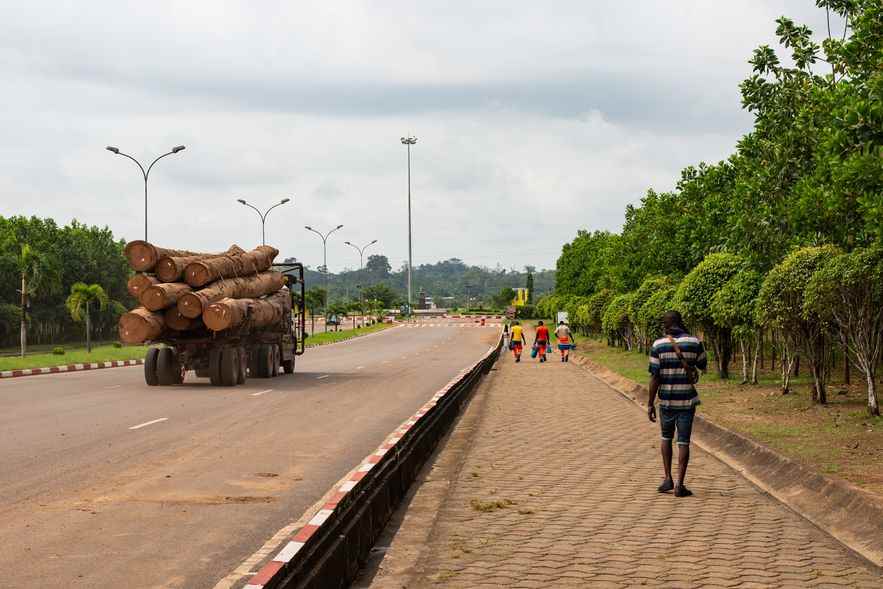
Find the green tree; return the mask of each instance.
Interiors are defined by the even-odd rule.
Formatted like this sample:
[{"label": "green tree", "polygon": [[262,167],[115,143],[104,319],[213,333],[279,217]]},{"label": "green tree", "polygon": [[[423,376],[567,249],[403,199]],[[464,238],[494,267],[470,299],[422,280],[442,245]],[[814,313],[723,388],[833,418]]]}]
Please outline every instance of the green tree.
[{"label": "green tree", "polygon": [[503,309],[511,305],[516,296],[515,290],[511,288],[505,287],[499,291],[500,292],[493,297],[492,301],[495,307]]},{"label": "green tree", "polygon": [[730,329],[715,322],[711,312],[711,305],[714,295],[734,276],[744,267],[744,261],[739,256],[724,252],[708,254],[700,263],[687,274],[678,286],[673,303],[675,308],[682,313],[684,320],[689,324],[699,328],[707,339],[712,342],[719,377],[725,379],[729,377],[729,365],[732,355],[732,334]]},{"label": "green tree", "polygon": [[828,331],[823,319],[811,308],[805,308],[805,290],[815,272],[820,269],[826,260],[835,256],[840,252],[832,246],[801,248],[791,253],[765,276],[757,300],[757,314],[759,322],[777,330],[785,344],[782,363],[783,369],[782,393],[789,392],[791,366],[794,355],[798,353],[809,361],[814,381],[812,400],[823,404],[827,402],[826,387],[830,362],[830,348]]},{"label": "green tree", "polygon": [[[711,300],[711,316],[715,324],[725,329],[729,329],[740,346],[742,362],[742,383],[757,384],[757,370],[760,348],[761,331],[756,322],[755,310],[758,294],[764,277],[754,270],[745,269],[736,274],[715,293]],[[749,378],[749,357],[751,361],[751,369]]]},{"label": "green tree", "polygon": [[618,343],[631,352],[633,344],[633,329],[629,319],[629,315],[634,297],[634,293],[627,293],[616,296],[612,299],[605,309],[602,319],[602,327],[609,340],[615,343]]},{"label": "green tree", "polygon": [[649,353],[650,344],[655,337],[659,319],[641,314],[642,306],[657,292],[667,290],[671,285],[671,281],[666,277],[652,276],[644,279],[640,286],[635,292],[629,312],[629,317],[634,329],[640,351]]},{"label": "green tree", "polygon": [[880,415],[876,384],[877,371],[883,351],[883,251],[875,248],[858,250],[836,256],[825,261],[813,275],[805,291],[804,316],[817,316],[835,326],[844,346],[865,378],[867,384],[868,410],[871,415]]},{"label": "green tree", "polygon": [[363,297],[370,299],[375,299],[381,301],[385,308],[390,308],[395,307],[399,298],[393,289],[382,283],[378,283],[367,287],[363,290]]},{"label": "green tree", "polygon": [[16,263],[20,279],[21,308],[20,329],[20,351],[21,357],[25,356],[27,349],[27,328],[29,316],[30,302],[32,297],[44,288],[50,292],[55,289],[58,272],[51,259],[39,252],[31,248],[29,244],[25,243],[20,245],[20,251]]},{"label": "green tree", "polygon": [[88,285],[81,282],[77,282],[71,286],[70,294],[66,301],[66,306],[73,320],[77,322],[85,320],[86,341],[87,352],[91,352],[91,333],[92,329],[91,320],[91,312],[93,304],[99,310],[103,310],[108,306],[109,298],[103,288],[97,284],[92,284]]},{"label": "green tree", "polygon": [[525,267],[526,274],[526,278],[525,287],[527,291],[527,298],[526,305],[533,305],[534,301],[534,277],[535,267],[531,266]]},{"label": "green tree", "polygon": [[598,333],[603,333],[602,323],[604,311],[614,296],[614,292],[610,289],[602,289],[589,297],[588,304],[588,321],[589,329]]},{"label": "green tree", "polygon": [[650,347],[653,341],[663,336],[662,319],[664,314],[673,308],[673,302],[676,286],[667,286],[657,290],[650,295],[637,311],[636,316],[637,321],[641,324]]}]

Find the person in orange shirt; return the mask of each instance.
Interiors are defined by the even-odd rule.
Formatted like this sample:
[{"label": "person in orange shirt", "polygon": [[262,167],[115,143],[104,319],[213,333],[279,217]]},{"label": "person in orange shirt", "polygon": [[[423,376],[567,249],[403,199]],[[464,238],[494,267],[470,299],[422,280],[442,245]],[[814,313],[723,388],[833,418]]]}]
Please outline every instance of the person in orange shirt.
[{"label": "person in orange shirt", "polygon": [[569,362],[569,353],[573,346],[573,336],[571,331],[564,321],[560,321],[555,333],[558,341],[558,348],[561,354],[561,362]]},{"label": "person in orange shirt", "polygon": [[549,346],[550,338],[550,334],[548,328],[545,326],[543,321],[539,321],[536,331],[534,346],[537,350],[537,355],[539,359],[539,362],[546,362],[546,357],[547,347]]}]

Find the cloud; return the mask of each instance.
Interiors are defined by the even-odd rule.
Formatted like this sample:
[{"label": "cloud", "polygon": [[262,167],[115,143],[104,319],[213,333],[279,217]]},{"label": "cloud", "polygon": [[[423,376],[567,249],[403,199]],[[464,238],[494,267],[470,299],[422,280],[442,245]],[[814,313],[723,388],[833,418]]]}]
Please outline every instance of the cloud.
[{"label": "cloud", "polygon": [[809,2],[563,2],[552,4],[494,1],[466,4],[437,2],[253,3],[178,2],[57,4],[0,1],[11,17],[0,23],[1,73],[5,82],[1,148],[0,215],[33,214],[109,226],[126,239],[143,236],[143,186],[136,165],[102,149],[109,143],[147,161],[177,144],[187,144],[185,152],[163,159],[151,173],[149,203],[150,237],[160,243],[195,249],[219,250],[234,242],[252,246],[260,240],[259,219],[234,201],[242,196],[261,208],[294,194],[294,202],[272,211],[267,222],[268,241],[314,266],[322,262],[322,241],[302,228],[306,224],[325,229],[344,223],[345,228],[329,240],[329,268],[355,267],[359,261],[343,241],[380,241],[377,248],[396,266],[407,257],[407,177],[401,135],[414,133],[420,138],[411,155],[415,263],[457,257],[474,264],[552,267],[562,244],[580,228],[617,230],[626,204],[637,202],[648,187],[670,189],[684,165],[724,158],[752,121],[739,107],[738,82],[748,74],[747,57],[756,45],[773,42],[774,17],[788,13],[822,31],[825,16]]}]

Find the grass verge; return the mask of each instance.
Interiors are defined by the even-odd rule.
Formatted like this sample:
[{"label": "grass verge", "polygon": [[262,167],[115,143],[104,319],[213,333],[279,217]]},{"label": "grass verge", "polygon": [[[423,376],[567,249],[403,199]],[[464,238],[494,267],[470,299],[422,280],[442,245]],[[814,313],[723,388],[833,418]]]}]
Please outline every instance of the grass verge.
[{"label": "grass verge", "polygon": [[[792,382],[793,393],[781,395],[778,371],[765,370],[761,371],[758,385],[740,385],[740,364],[734,361],[731,371],[736,373],[728,380],[721,380],[711,371],[701,379],[698,389],[702,403],[698,410],[715,423],[751,438],[827,475],[839,477],[883,497],[883,418],[869,416],[866,410],[866,392],[859,374],[853,373],[850,386],[843,382],[842,369],[833,371],[837,377],[829,385],[829,403],[823,406],[813,403],[810,395],[811,381],[805,368]],[[647,357],[640,353],[608,347],[605,342],[580,337],[577,352],[629,379],[647,385]]]},{"label": "grass verge", "polygon": [[306,340],[306,346],[307,348],[330,344],[381,331],[393,327],[393,324],[383,323],[379,323],[371,326],[357,328],[337,331],[320,332],[309,336]]},{"label": "grass verge", "polygon": [[64,354],[45,353],[28,355],[24,358],[18,357],[0,357],[0,371],[4,371],[31,368],[40,368],[71,364],[103,362],[117,360],[143,359],[147,348],[143,346],[126,346],[119,348],[109,345],[94,346],[91,353],[86,352],[85,348],[66,349]]}]

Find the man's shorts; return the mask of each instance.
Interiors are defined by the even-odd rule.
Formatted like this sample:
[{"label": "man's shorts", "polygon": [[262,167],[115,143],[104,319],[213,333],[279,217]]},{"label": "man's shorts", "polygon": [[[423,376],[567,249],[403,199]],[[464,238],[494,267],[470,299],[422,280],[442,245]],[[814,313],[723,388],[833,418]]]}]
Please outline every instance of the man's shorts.
[{"label": "man's shorts", "polygon": [[688,410],[670,409],[659,407],[659,418],[661,430],[661,435],[663,440],[671,440],[674,438],[675,430],[677,430],[677,445],[689,445],[690,443],[693,422],[695,414],[695,407]]}]

